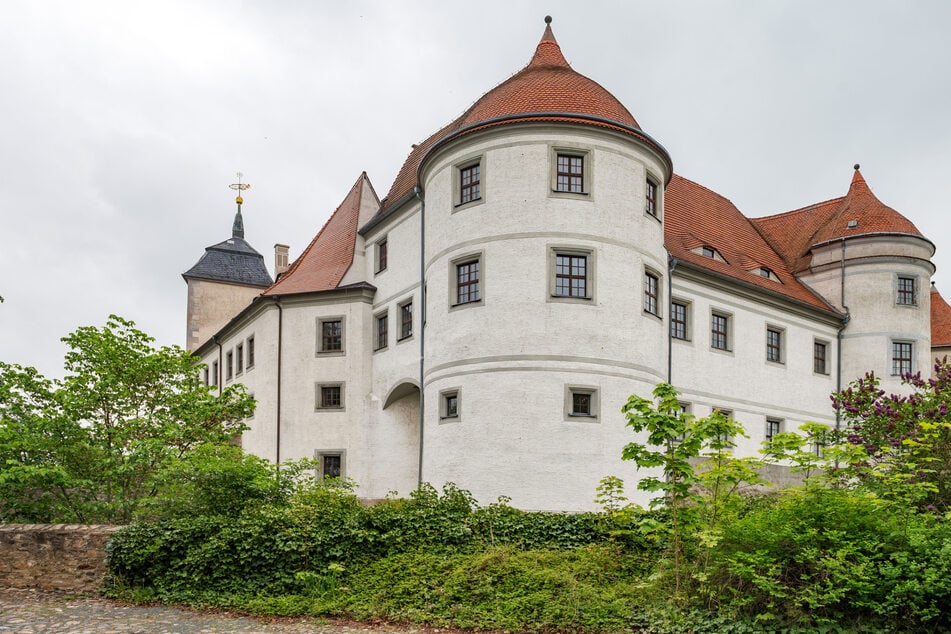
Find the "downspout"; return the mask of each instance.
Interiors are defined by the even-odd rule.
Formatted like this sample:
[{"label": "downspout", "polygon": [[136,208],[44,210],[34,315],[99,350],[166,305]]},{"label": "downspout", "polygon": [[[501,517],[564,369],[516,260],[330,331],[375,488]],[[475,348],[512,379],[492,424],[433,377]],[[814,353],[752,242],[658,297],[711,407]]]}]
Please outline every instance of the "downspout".
[{"label": "downspout", "polygon": [[426,318],[425,249],[425,202],[422,188],[418,185],[413,189],[415,196],[420,200],[420,300],[419,375],[419,440],[418,473],[418,487],[422,487],[423,479],[424,431],[424,414],[425,410],[424,389],[425,330]]},{"label": "downspout", "polygon": [[222,382],[221,378],[222,372],[222,345],[218,338],[217,334],[212,337],[213,341],[218,347],[218,357],[217,370],[215,380],[218,390],[218,395],[221,396],[222,392]]},{"label": "downspout", "polygon": [[672,322],[670,321],[672,317],[672,275],[678,264],[678,260],[674,257],[669,256],[668,259],[668,326],[667,330],[668,356],[667,379],[667,383],[672,385]]},{"label": "downspout", "polygon": [[277,345],[276,400],[276,451],[275,462],[277,470],[280,471],[281,455],[281,422],[282,368],[282,347],[283,325],[283,308],[280,302],[280,296],[274,296],[274,301],[279,313],[278,320]]},{"label": "downspout", "polygon": [[[836,391],[839,394],[842,390],[842,348],[843,332],[850,320],[850,312],[848,307],[845,303],[845,274],[844,265],[846,253],[846,238],[843,237],[841,243],[840,270],[840,304],[844,312],[843,323],[838,329],[837,334],[837,368]],[[841,406],[837,401],[836,406],[836,418],[835,429],[839,432],[841,425]]]}]

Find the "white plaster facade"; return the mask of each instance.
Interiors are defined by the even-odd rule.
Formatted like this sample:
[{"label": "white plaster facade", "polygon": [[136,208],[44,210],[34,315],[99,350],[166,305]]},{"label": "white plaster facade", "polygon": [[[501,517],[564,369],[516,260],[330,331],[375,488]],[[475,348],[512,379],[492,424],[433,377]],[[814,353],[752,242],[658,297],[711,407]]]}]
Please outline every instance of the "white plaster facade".
[{"label": "white plaster facade", "polygon": [[[247,450],[272,460],[331,456],[367,499],[411,492],[420,479],[438,486],[453,481],[487,504],[503,494],[524,509],[591,510],[598,480],[610,474],[625,478],[630,498],[641,501],[634,465],[620,461],[621,448],[633,438],[620,411],[630,394],[649,395],[656,383],[670,379],[695,416],[725,409],[744,425],[749,437],[736,439],[737,453],[754,454],[767,434],[767,419],[790,431],[807,421],[835,423],[829,393],[870,369],[894,388],[892,342],[913,343],[913,370],[929,371],[931,358],[928,282],[934,246],[919,234],[880,232],[850,236],[814,246],[808,268],[792,272],[783,253],[762,245],[745,254],[711,227],[693,226],[691,238],[718,249],[708,265],[675,246],[668,223],[690,199],[681,180],[674,181],[667,152],[640,130],[584,112],[577,116],[517,117],[503,124],[443,129],[406,162],[413,183],[380,202],[364,177],[294,266],[196,350],[204,362],[222,367],[253,339],[254,362],[221,382],[243,382],[259,403],[241,443]],[[560,297],[555,288],[555,255],[584,256],[586,267],[583,297]],[[555,191],[558,154],[583,158],[582,193]],[[458,304],[459,266],[478,262],[479,299]],[[463,203],[459,195],[463,169],[479,165],[480,189],[477,199]],[[327,320],[341,323],[342,350],[321,351],[321,323]],[[773,262],[764,279],[720,267],[743,260]],[[350,252],[341,260],[327,255],[353,216]],[[318,276],[333,264],[344,271],[325,287],[292,285]],[[727,318],[726,350],[712,344],[711,316]],[[672,337],[671,300],[687,308],[684,334]],[[915,279],[915,302],[896,303],[898,277]],[[321,408],[321,385],[341,387],[340,407]],[[658,282],[651,311],[645,289],[648,273]],[[410,333],[402,332],[402,307],[412,304]],[[574,394],[586,395],[588,412],[575,410]],[[778,352],[768,353],[767,332],[777,338]],[[387,316],[387,337],[380,338],[380,318]],[[547,30],[539,49],[556,42]],[[816,344],[825,347],[820,369]]]}]

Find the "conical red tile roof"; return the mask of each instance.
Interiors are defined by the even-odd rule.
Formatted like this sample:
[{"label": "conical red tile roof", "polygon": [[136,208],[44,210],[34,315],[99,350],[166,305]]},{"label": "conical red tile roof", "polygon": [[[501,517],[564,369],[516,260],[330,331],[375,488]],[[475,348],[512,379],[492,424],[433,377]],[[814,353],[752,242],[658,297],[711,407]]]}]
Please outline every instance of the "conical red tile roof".
[{"label": "conical red tile roof", "polygon": [[640,125],[622,103],[598,83],[574,71],[565,59],[548,23],[531,60],[524,68],[485,94],[458,118],[416,146],[407,158],[383,202],[384,213],[405,198],[414,188],[420,163],[428,152],[438,143],[458,134],[464,134],[489,127],[529,121],[557,121],[572,122],[614,129],[641,139],[653,146],[670,162],[666,150],[641,131]]},{"label": "conical red tile roof", "polygon": [[931,322],[931,343],[932,347],[945,346],[951,346],[951,308],[934,286],[932,286],[930,298]]},{"label": "conical red tile roof", "polygon": [[307,247],[286,272],[275,283],[261,294],[266,295],[280,295],[330,290],[337,287],[353,262],[362,198],[366,186],[372,194],[372,187],[365,172],[359,177],[345,198]]},{"label": "conical red tile roof", "polygon": [[[848,192],[844,197],[827,201],[782,214],[752,220],[774,248],[783,258],[791,272],[798,273],[808,268],[811,259],[810,252],[813,246],[837,239],[877,233],[913,235],[923,237],[913,223],[896,211],[883,203],[871,192],[857,165]],[[855,227],[849,227],[853,220]]]}]

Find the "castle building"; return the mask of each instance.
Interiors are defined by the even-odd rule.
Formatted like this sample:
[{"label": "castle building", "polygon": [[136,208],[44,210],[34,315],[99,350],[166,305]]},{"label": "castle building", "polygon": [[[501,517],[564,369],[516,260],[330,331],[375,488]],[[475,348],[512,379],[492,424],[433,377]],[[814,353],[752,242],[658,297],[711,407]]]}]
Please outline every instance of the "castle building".
[{"label": "castle building", "polygon": [[[930,371],[934,352],[951,351],[951,308],[930,285],[934,247],[909,220],[877,199],[856,166],[843,196],[775,216],[748,219],[728,199],[674,172],[670,155],[610,92],[569,67],[548,23],[529,65],[482,96],[460,117],[414,147],[382,201],[364,172],[337,209],[295,261],[268,286],[260,272],[246,283],[242,306],[226,305],[226,324],[207,308],[217,297],[192,291],[193,279],[236,286],[233,277],[215,277],[206,256],[189,273],[189,343],[210,369],[209,384],[244,383],[259,403],[241,442],[248,451],[273,461],[317,457],[323,474],[350,476],[367,499],[410,492],[420,481],[458,484],[486,504],[505,494],[523,509],[590,510],[599,480],[613,474],[626,479],[629,497],[640,500],[633,465],[620,460],[621,448],[633,438],[620,411],[630,394],[648,396],[657,382],[670,381],[682,392],[683,406],[699,417],[719,408],[743,424],[749,437],[735,439],[737,453],[755,454],[764,438],[810,421],[836,424],[829,394],[872,369],[888,390],[899,391],[902,373]],[[235,248],[247,254],[246,243],[235,234]]]}]

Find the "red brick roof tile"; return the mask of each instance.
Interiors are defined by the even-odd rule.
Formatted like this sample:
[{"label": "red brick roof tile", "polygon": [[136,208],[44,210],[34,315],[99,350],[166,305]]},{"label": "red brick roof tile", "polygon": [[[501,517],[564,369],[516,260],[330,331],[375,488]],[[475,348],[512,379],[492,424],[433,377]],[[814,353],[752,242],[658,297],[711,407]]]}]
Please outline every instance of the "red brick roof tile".
[{"label": "red brick roof tile", "polygon": [[[829,305],[797,280],[783,261],[746,217],[726,198],[694,182],[675,174],[665,192],[665,244],[671,256],[683,261],[824,310],[832,310]],[[691,251],[704,246],[714,247],[726,261],[725,263]],[[775,273],[780,282],[759,276],[759,267],[767,267]]]},{"label": "red brick roof tile", "polygon": [[382,215],[407,196],[417,183],[417,170],[426,153],[435,145],[454,133],[469,133],[488,127],[530,121],[565,121],[614,129],[641,139],[654,146],[666,157],[666,151],[644,133],[633,116],[620,101],[598,83],[574,71],[565,59],[548,24],[530,62],[521,70],[485,94],[458,118],[414,147],[401,169],[383,202]]},{"label": "red brick roof tile", "polygon": [[932,347],[945,346],[951,346],[951,308],[934,286],[932,286],[930,298],[931,314],[931,343]]},{"label": "red brick roof tile", "polygon": [[[752,220],[777,252],[781,255],[790,271],[796,273],[806,270],[810,264],[812,246],[845,237],[881,233],[923,236],[913,223],[896,211],[882,203],[871,191],[857,166],[852,181],[846,196],[777,215]],[[855,221],[855,227],[849,228],[850,221]]]},{"label": "red brick roof tile", "polygon": [[329,290],[336,289],[353,262],[361,204],[365,186],[371,194],[373,190],[365,171],[360,176],[342,202],[307,247],[286,272],[275,283],[261,294],[266,295],[281,295]]}]

